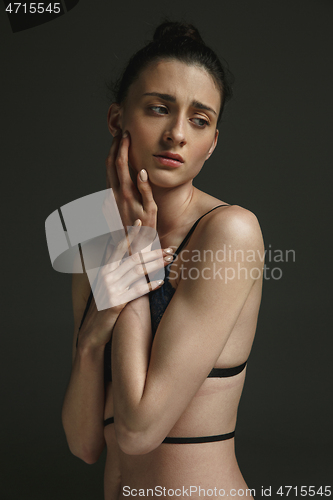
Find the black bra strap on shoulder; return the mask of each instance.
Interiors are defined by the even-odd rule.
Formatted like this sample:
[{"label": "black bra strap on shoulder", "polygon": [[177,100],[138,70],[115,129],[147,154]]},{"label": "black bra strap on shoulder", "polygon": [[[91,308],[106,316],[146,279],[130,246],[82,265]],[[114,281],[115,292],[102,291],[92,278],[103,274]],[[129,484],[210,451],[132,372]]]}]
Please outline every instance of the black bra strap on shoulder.
[{"label": "black bra strap on shoulder", "polygon": [[225,434],[215,435],[211,436],[193,437],[166,437],[163,441],[162,443],[173,444],[187,444],[204,443],[220,441],[231,439],[235,436],[235,431]]},{"label": "black bra strap on shoulder", "polygon": [[114,417],[110,417],[104,420],[104,427],[110,424],[113,424],[114,422]]},{"label": "black bra strap on shoulder", "polygon": [[244,370],[247,363],[247,361],[244,362],[244,363],[238,366],[229,368],[213,368],[207,377],[229,377],[234,376],[240,373]]},{"label": "black bra strap on shoulder", "polygon": [[191,228],[175,252],[174,255],[178,255],[178,254],[183,248],[187,242],[194,231],[196,227],[200,220],[214,210],[220,207],[225,206],[232,206],[227,204],[221,204],[223,205],[219,205],[213,208],[204,214],[198,219],[196,221]]}]

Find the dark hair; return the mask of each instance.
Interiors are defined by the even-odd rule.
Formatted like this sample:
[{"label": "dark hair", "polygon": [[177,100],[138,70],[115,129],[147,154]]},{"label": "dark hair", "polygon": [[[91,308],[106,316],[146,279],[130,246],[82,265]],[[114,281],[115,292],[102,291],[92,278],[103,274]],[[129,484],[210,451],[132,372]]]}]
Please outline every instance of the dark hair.
[{"label": "dark hair", "polygon": [[138,77],[142,70],[146,68],[148,65],[161,59],[176,59],[187,64],[199,66],[203,68],[210,74],[221,94],[221,107],[218,119],[218,123],[221,118],[225,103],[232,97],[232,84],[234,80],[233,76],[230,72],[227,63],[223,66],[214,51],[204,43],[197,29],[191,24],[177,22],[165,21],[156,28],[152,41],[150,42],[131,57],[121,77],[114,84],[109,87],[114,96],[115,102],[120,104],[125,100],[130,86]]}]

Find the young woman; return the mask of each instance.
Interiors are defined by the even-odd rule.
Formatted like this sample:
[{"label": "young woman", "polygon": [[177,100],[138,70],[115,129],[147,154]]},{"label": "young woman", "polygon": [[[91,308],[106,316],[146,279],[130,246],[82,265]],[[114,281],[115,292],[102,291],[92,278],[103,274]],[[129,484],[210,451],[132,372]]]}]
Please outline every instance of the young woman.
[{"label": "young woman", "polygon": [[[105,500],[133,496],[171,496],[199,498],[226,496],[252,498],[236,461],[234,443],[237,410],[245,378],[246,364],[254,337],[261,297],[263,241],[258,221],[253,213],[236,205],[231,205],[195,188],[192,182],[216,147],[219,132],[217,127],[225,102],[232,95],[225,70],[213,51],[205,45],[193,25],[165,22],[156,29],[153,41],[132,57],[119,83],[116,98],[108,113],[108,127],[114,139],[107,162],[108,187],[112,187],[124,226],[137,226],[130,238],[135,240],[142,225],[157,229],[166,266],[164,283],[153,282],[151,292],[102,311],[97,311],[86,275],[73,275],[73,301],[75,322],[72,372],[63,407],[63,424],[71,452],[88,463],[95,463],[106,443]],[[108,293],[121,295],[136,285],[135,257],[131,268],[114,267],[103,276]],[[147,272],[162,265],[152,250],[147,257]],[[120,260],[128,245],[124,241],[113,252]]]}]

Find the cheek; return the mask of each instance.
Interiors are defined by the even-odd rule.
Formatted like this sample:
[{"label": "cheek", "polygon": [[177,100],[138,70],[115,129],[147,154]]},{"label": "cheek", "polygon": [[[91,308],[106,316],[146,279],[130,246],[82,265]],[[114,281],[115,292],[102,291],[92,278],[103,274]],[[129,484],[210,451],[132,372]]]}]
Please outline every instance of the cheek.
[{"label": "cheek", "polygon": [[136,171],[138,171],[137,164],[138,160],[140,156],[140,150],[139,146],[141,141],[140,140],[140,129],[136,125],[135,121],[127,118],[126,113],[124,117],[123,116],[122,129],[124,131],[128,131],[130,136],[130,143],[128,153],[128,160],[131,167]]},{"label": "cheek", "polygon": [[209,153],[210,148],[212,144],[212,141],[208,141],[200,145],[198,144],[196,145],[193,151],[193,156],[196,160],[195,162],[197,165],[200,164],[202,165],[205,161]]},{"label": "cheek", "polygon": [[137,172],[146,167],[142,164],[144,161],[144,145],[141,134],[135,134],[135,132],[129,128],[128,129],[130,136],[131,140],[128,155],[130,166]]},{"label": "cheek", "polygon": [[142,123],[138,124],[135,122],[125,124],[130,136],[129,161],[131,166],[137,171],[138,171],[145,167],[145,160],[149,154],[149,152],[153,150],[151,129],[147,130],[142,126]]},{"label": "cheek", "polygon": [[191,155],[191,173],[194,177],[199,174],[204,165],[204,164],[209,153],[210,148],[212,144],[213,140],[205,141],[201,144],[197,144],[193,147]]}]

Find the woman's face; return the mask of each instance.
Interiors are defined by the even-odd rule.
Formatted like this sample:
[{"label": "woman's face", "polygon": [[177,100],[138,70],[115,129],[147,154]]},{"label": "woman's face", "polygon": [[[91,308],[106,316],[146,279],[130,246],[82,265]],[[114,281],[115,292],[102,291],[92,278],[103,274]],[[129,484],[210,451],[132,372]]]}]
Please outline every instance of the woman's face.
[{"label": "woman's face", "polygon": [[[220,92],[216,87],[212,78],[203,68],[186,64],[176,60],[162,60],[147,67],[130,87],[126,100],[119,113],[119,125],[124,133],[125,129],[130,133],[129,164],[137,172],[143,169],[147,170],[151,184],[162,187],[171,187],[185,183],[194,178],[200,171],[205,161],[215,149],[218,133],[216,126],[221,103]],[[178,159],[172,159],[171,155],[179,155]]]}]

